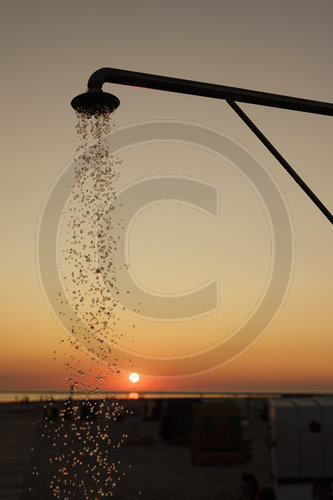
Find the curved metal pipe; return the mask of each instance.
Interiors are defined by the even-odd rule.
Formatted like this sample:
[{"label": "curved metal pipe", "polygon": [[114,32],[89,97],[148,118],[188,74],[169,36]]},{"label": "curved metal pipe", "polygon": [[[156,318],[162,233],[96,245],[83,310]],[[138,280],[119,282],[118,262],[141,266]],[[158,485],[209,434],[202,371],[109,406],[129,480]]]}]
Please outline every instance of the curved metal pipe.
[{"label": "curved metal pipe", "polygon": [[143,73],[111,68],[101,68],[92,74],[88,82],[88,91],[100,91],[104,83],[112,83],[180,93],[220,99],[230,99],[239,102],[313,113],[317,114],[333,116],[333,104],[329,103],[275,94],[207,83]]},{"label": "curved metal pipe", "polygon": [[255,134],[323,213],[332,224],[333,216],[325,206],[268,140],[234,101],[265,106],[319,114],[333,116],[333,104],[329,103],[281,95],[207,83],[136,72],[110,68],[101,68],[92,74],[88,82],[88,92],[79,96],[72,101],[72,106],[76,109],[83,108],[87,114],[96,114],[96,102],[101,109],[113,110],[119,105],[119,101],[116,97],[101,91],[104,83],[120,84],[200,96],[226,100],[233,109]]}]

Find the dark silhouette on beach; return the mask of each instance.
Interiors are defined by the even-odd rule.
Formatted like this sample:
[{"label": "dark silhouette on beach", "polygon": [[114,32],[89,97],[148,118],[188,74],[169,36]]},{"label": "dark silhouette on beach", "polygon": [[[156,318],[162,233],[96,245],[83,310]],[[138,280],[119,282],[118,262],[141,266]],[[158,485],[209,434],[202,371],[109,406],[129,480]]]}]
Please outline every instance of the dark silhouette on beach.
[{"label": "dark silhouette on beach", "polygon": [[243,474],[241,478],[240,491],[240,495],[237,500],[255,500],[257,499],[258,487],[258,481],[256,477],[252,474],[247,473],[243,473]]},{"label": "dark silhouette on beach", "polygon": [[332,487],[331,483],[328,479],[324,478],[321,478],[316,480],[313,484],[313,488],[312,492],[314,500],[330,500],[333,498],[332,495]]}]

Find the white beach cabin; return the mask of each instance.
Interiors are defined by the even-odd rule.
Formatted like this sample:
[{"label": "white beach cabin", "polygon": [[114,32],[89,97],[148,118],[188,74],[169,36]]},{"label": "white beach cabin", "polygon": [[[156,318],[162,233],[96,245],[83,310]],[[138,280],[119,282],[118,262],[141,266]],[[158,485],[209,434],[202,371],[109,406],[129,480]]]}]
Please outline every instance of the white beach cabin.
[{"label": "white beach cabin", "polygon": [[317,478],[333,478],[333,396],[322,396],[308,397],[285,397],[269,400],[270,430],[270,436],[268,444],[270,449],[271,472],[277,489],[279,500],[312,500],[312,483]]}]

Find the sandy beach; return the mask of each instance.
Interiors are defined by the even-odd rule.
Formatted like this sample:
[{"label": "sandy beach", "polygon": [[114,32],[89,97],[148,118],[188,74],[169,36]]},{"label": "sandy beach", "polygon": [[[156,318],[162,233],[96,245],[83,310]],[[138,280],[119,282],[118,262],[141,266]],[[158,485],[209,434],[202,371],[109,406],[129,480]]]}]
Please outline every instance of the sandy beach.
[{"label": "sandy beach", "polygon": [[[177,499],[217,499],[232,500],[236,498],[239,491],[240,477],[244,471],[254,473],[261,484],[269,484],[268,451],[263,441],[268,423],[253,415],[243,433],[252,442],[252,458],[240,464],[203,466],[191,464],[191,447],[189,442],[166,442],[159,434],[161,424],[160,420],[144,420],[140,414],[140,401],[130,403],[135,414],[115,421],[108,427],[108,433],[112,438],[112,443],[118,443],[123,435],[127,436],[124,443],[114,448],[104,438],[103,418],[92,421],[77,421],[74,426],[71,420],[45,420],[45,403],[3,403],[0,408],[0,430],[1,434],[0,459],[1,472],[0,499],[14,499],[33,498],[39,499],[58,498],[97,498],[110,497],[113,490],[113,497],[121,499],[154,499],[158,500]],[[81,458],[81,464],[77,461],[76,466],[65,470],[56,457],[66,457],[66,453]],[[90,453],[83,453],[87,433],[93,437]],[[107,462],[117,464],[112,479]],[[113,480],[118,484],[111,487]],[[53,479],[53,492],[50,486]]]}]

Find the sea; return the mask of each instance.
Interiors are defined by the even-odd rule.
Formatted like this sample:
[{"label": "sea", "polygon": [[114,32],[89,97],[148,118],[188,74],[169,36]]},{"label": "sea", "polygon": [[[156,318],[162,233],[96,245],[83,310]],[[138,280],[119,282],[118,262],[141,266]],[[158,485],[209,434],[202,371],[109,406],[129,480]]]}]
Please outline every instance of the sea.
[{"label": "sea", "polygon": [[208,391],[198,392],[128,392],[115,392],[109,391],[87,392],[70,392],[49,390],[51,391],[0,391],[0,403],[19,402],[31,402],[55,400],[64,400],[69,398],[81,400],[84,399],[117,399],[121,400],[136,399],[166,399],[177,398],[186,399],[190,398],[199,399],[213,399],[236,398],[272,398],[328,395],[328,393],[322,393],[316,392],[316,394],[304,392],[295,392],[273,391],[269,392],[265,391],[251,392],[246,391],[228,392],[212,392]]}]

